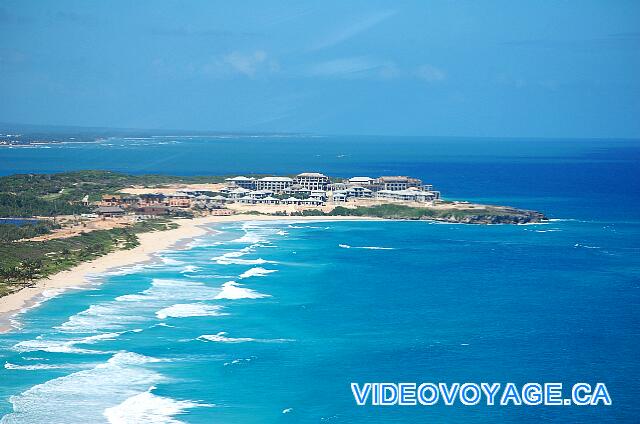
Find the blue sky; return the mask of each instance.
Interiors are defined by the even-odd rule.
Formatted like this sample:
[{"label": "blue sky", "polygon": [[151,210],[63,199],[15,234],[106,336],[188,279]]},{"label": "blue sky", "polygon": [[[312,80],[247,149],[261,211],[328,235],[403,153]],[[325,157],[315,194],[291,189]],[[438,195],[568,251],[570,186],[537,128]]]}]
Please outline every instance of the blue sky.
[{"label": "blue sky", "polygon": [[39,124],[234,131],[284,131],[335,134],[384,134],[449,136],[544,137],[640,137],[640,1],[313,1],[65,1],[0,0],[0,121]]}]

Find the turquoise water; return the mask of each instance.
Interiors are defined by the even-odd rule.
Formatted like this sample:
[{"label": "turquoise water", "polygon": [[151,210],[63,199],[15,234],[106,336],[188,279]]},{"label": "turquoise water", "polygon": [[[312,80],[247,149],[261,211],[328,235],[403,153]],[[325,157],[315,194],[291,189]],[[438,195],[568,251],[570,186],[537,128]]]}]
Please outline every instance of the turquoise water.
[{"label": "turquoise water", "polygon": [[[358,147],[330,137],[317,151],[326,161],[321,169],[311,147],[295,161],[285,154],[274,159],[284,172],[317,168],[333,175],[393,173],[412,174],[438,184],[446,197],[475,199],[542,210],[553,219],[547,224],[519,226],[479,226],[410,222],[249,222],[214,226],[211,233],[188,243],[182,250],[161,252],[152,265],[130,267],[96,279],[91,286],[62,293],[49,292],[47,302],[16,317],[21,330],[0,336],[0,415],[3,423],[146,422],[228,423],[495,422],[637,422],[639,409],[640,247],[640,148],[631,141],[591,141],[542,145],[526,139],[504,151],[505,141],[467,142],[474,157],[457,157],[456,147],[418,146],[414,140],[395,139],[395,147],[355,156]],[[512,406],[356,407],[349,383],[368,382],[561,382],[568,386],[580,381],[606,383],[614,403],[608,407],[516,407]],[[187,167],[192,154],[207,155],[210,170],[251,171],[255,151],[250,149],[245,162],[215,141],[176,158],[164,172],[202,173],[200,166]],[[55,149],[15,149],[23,161],[8,162],[14,170],[30,162],[50,171],[74,167],[72,159],[55,162],[49,154]],[[115,169],[114,156],[104,154],[114,146],[90,146],[101,168]],[[135,158],[145,147],[115,146]],[[151,158],[174,147],[147,147]],[[354,153],[351,157],[325,156],[326,151]]]},{"label": "turquoise water", "polygon": [[[103,422],[165,422],[171,418],[192,423],[225,422],[412,422],[417,420],[535,422],[545,419],[604,422],[632,421],[636,414],[635,398],[640,394],[632,376],[637,373],[638,275],[638,243],[626,236],[640,233],[639,223],[556,221],[543,225],[515,226],[472,226],[409,222],[262,222],[227,224],[215,228],[220,231],[192,241],[184,250],[162,253],[156,264],[122,270],[90,288],[56,296],[19,318],[23,330],[0,337],[2,410],[5,422]],[[434,407],[359,408],[354,404],[349,385],[350,381],[560,381],[569,384],[581,381],[605,381],[615,402],[612,407]]]}]

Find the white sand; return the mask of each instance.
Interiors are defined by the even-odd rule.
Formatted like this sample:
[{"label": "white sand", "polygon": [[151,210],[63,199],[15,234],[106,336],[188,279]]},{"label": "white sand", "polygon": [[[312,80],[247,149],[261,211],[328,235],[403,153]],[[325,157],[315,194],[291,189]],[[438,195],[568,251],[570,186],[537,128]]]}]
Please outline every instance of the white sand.
[{"label": "white sand", "polygon": [[[171,230],[138,234],[140,245],[130,250],[118,250],[88,262],[84,262],[69,270],[63,271],[53,275],[46,279],[38,280],[32,287],[28,287],[0,298],[0,332],[5,332],[11,329],[9,318],[24,309],[37,304],[37,300],[45,290],[55,289],[59,290],[86,284],[88,276],[102,273],[117,268],[151,260],[154,253],[160,251],[168,249],[176,245],[179,241],[203,235],[208,231],[205,226],[209,224],[223,222],[275,220],[314,220],[318,221],[339,220],[358,220],[358,217],[321,216],[316,217],[249,215],[240,215],[202,217],[189,220],[185,219],[175,220],[180,226]],[[373,218],[359,218],[367,221]]]}]

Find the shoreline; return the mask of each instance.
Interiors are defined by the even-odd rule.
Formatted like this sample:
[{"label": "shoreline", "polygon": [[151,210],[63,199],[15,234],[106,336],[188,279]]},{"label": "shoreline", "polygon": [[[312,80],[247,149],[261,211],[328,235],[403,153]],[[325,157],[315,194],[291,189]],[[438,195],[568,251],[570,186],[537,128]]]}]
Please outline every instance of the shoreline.
[{"label": "shoreline", "polygon": [[291,216],[247,215],[240,214],[227,216],[209,216],[190,219],[180,219],[172,220],[180,226],[170,230],[149,232],[138,234],[140,244],[131,250],[117,250],[87,262],[82,263],[68,270],[62,271],[44,279],[37,280],[32,287],[26,287],[0,298],[0,333],[5,333],[17,328],[12,323],[11,318],[26,310],[39,305],[39,298],[48,290],[67,290],[71,288],[88,284],[88,279],[96,274],[101,274],[119,268],[136,264],[146,263],[153,260],[155,254],[161,251],[173,248],[178,249],[182,241],[186,239],[192,239],[206,234],[210,231],[206,225],[228,222],[260,221],[334,221],[377,220],[376,218],[345,216]]}]

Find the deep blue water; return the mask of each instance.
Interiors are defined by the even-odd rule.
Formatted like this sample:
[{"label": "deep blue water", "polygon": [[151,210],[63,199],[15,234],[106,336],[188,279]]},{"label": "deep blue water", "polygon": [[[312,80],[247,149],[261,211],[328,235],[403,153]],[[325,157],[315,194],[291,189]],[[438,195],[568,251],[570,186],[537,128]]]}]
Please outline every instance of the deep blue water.
[{"label": "deep blue water", "polygon": [[[229,423],[322,422],[637,422],[639,409],[640,249],[640,167],[640,143],[632,141],[441,140],[345,138],[310,139],[181,140],[168,144],[132,146],[116,139],[106,144],[30,149],[0,149],[1,172],[95,168],[190,174],[321,171],[334,175],[411,174],[436,184],[445,197],[503,203],[540,210],[555,219],[546,224],[521,226],[478,226],[407,222],[330,222],[225,224],[181,250],[162,253],[157,263],[102,277],[90,289],[48,294],[49,300],[17,317],[22,330],[0,336],[0,412],[5,422],[147,422]],[[579,381],[606,383],[614,403],[608,407],[461,407],[356,407],[349,386],[349,382],[563,382],[567,387]]]}]

